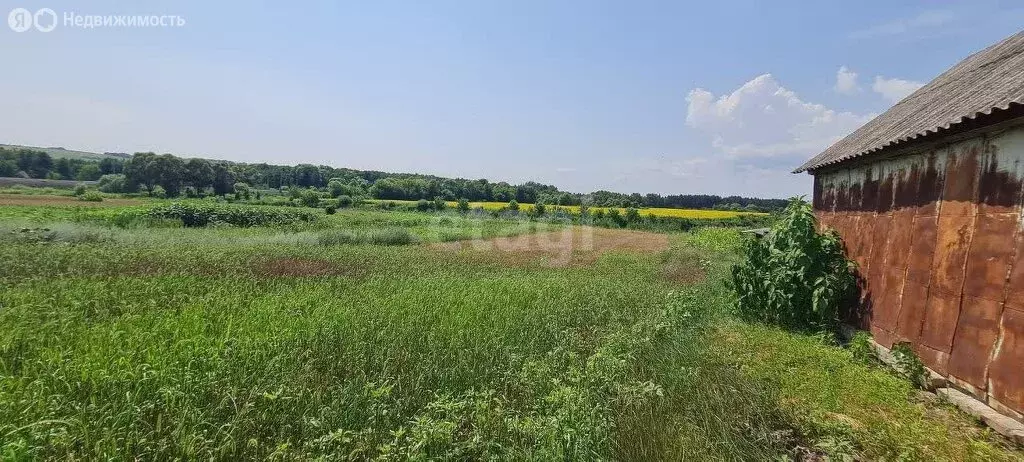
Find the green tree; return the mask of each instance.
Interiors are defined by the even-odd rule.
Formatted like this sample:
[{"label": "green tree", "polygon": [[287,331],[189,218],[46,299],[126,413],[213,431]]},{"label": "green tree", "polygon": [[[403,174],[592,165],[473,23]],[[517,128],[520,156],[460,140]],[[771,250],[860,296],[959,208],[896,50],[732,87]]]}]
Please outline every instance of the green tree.
[{"label": "green tree", "polygon": [[212,187],[215,177],[214,169],[210,162],[204,159],[193,158],[188,160],[185,164],[185,183],[197,189],[197,191],[201,191],[208,187]]},{"label": "green tree", "polygon": [[126,192],[126,182],[125,175],[121,174],[108,174],[100,177],[98,184],[98,188],[101,192],[108,193],[121,193]]},{"label": "green tree", "polygon": [[54,164],[54,168],[56,173],[60,175],[61,179],[69,180],[74,178],[72,171],[72,167],[71,162],[68,158],[59,158]]},{"label": "green tree", "polygon": [[466,213],[469,212],[470,208],[469,201],[465,198],[460,198],[458,201],[457,206],[457,210],[462,213]]},{"label": "green tree", "polygon": [[14,177],[18,171],[18,167],[16,162],[12,160],[0,160],[0,177]]},{"label": "green tree", "polygon": [[224,164],[218,163],[213,165],[214,179],[212,186],[215,194],[221,196],[233,191],[233,186],[235,182],[235,177]]},{"label": "green tree", "polygon": [[440,196],[436,196],[433,200],[433,208],[438,211],[444,210],[445,209],[447,205],[444,199]]},{"label": "green tree", "polygon": [[122,173],[124,162],[120,160],[111,158],[103,158],[99,163],[99,167],[101,174],[105,175],[108,174],[117,174]]},{"label": "green tree", "polygon": [[332,179],[332,180],[328,182],[327,189],[330,197],[336,198],[342,196],[345,192],[344,184],[340,180],[336,179]]},{"label": "green tree", "polygon": [[518,201],[515,199],[513,199],[509,201],[508,205],[508,209],[514,211],[518,211],[520,207]]},{"label": "green tree", "polygon": [[91,162],[84,164],[76,171],[75,179],[79,181],[93,181],[98,180],[101,176],[101,172],[98,163]]}]

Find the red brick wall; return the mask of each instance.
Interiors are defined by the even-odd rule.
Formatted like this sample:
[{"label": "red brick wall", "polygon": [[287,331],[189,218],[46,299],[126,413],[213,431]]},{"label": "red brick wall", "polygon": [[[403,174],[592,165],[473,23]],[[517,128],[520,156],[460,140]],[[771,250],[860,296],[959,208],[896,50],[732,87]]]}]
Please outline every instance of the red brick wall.
[{"label": "red brick wall", "polygon": [[900,342],[910,343],[927,366],[951,379],[955,384],[996,407],[1024,413],[1024,235],[1021,231],[1022,181],[1024,177],[1024,130],[1021,126],[916,152],[909,152],[880,161],[815,174],[814,204],[821,226],[836,229],[843,238],[849,257],[858,263],[862,292],[860,306],[846,314],[850,321],[870,331],[878,342],[888,347]]}]

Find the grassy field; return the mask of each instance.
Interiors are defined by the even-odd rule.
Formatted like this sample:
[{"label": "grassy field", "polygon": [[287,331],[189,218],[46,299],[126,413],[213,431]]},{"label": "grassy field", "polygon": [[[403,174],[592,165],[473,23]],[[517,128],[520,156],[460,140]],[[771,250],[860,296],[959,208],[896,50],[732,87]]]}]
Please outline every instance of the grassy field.
[{"label": "grassy field", "polygon": [[47,153],[53,158],[57,159],[61,158],[99,160],[106,158],[124,159],[125,157],[99,153],[71,150],[60,147],[38,147],[15,145],[0,144],[0,148],[15,149],[27,149],[35,151],[42,151]]},{"label": "grassy field", "polygon": [[[745,215],[764,216],[769,214],[764,213],[695,209],[657,208],[641,208],[637,211],[643,216],[652,215],[658,217],[689,218],[702,219],[716,219],[731,218]],[[499,210],[508,206],[508,202],[468,202],[471,208],[480,207],[487,211]],[[562,209],[579,214],[580,206],[554,206],[548,205],[549,210]],[[386,200],[372,200],[371,203],[383,203],[392,202],[405,205],[414,204],[416,201]],[[520,204],[520,210],[525,212],[533,209],[533,204]],[[599,210],[606,212],[612,209],[607,207],[590,207],[591,212]],[[446,206],[453,208],[457,206],[457,202],[449,201]],[[620,213],[625,209],[619,209]]]},{"label": "grassy field", "polygon": [[188,228],[166,217],[125,221],[153,204],[95,208],[59,205],[0,205],[0,420],[0,460],[85,459],[469,460],[767,460],[825,455],[873,460],[1020,460],[1021,453],[944,404],[922,399],[909,383],[878,368],[856,362],[847,350],[820,339],[737,322],[729,314],[732,294],[724,283],[741,241],[738,231],[709,228],[682,235],[573,227],[527,221],[399,211],[349,210],[289,224],[242,227],[221,224]]}]

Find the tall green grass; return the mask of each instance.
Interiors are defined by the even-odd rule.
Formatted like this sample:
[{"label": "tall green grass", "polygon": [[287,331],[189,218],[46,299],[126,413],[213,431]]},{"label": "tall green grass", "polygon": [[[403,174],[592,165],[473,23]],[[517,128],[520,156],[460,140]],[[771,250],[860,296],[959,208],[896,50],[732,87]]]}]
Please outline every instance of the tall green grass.
[{"label": "tall green grass", "polygon": [[[843,349],[790,334],[731,321],[732,294],[724,283],[739,239],[735,231],[710,229],[673,238],[674,248],[662,254],[609,253],[589,266],[506,265],[499,259],[473,259],[473,253],[439,252],[415,245],[376,245],[367,238],[352,244],[340,235],[370,236],[374,230],[388,230],[377,244],[406,240],[438,241],[438,230],[487,236],[535,231],[519,222],[493,220],[476,227],[458,217],[427,217],[412,213],[345,211],[310,223],[264,227],[116,227],[78,209],[0,219],[0,227],[47,226],[57,237],[46,241],[4,239],[0,248],[0,440],[1,460],[70,459],[253,459],[746,460],[768,460],[805,454],[916,459],[1012,456],[983,436],[955,439],[948,425],[915,410],[899,380],[844,359]],[[695,264],[702,280],[682,285],[664,278],[666,270],[683,271]],[[834,414],[847,415],[867,424],[849,432]],[[907,421],[879,423],[887,414]],[[75,239],[95,231],[98,239]]]}]

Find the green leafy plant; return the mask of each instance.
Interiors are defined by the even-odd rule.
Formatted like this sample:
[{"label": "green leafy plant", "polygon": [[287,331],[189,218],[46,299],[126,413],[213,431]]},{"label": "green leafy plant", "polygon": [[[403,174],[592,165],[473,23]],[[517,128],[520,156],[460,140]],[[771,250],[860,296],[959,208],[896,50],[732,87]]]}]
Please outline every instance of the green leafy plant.
[{"label": "green leafy plant", "polygon": [[866,331],[857,331],[849,341],[848,348],[856,361],[865,364],[873,364],[877,362],[877,358],[876,353],[871,344],[871,337]]},{"label": "green leafy plant", "polygon": [[801,198],[794,198],[766,237],[747,241],[744,261],[732,269],[732,283],[737,295],[737,310],[742,318],[777,325],[796,330],[834,332],[837,326],[840,304],[856,288],[852,264],[844,256],[841,241],[834,231],[819,232],[811,206]]},{"label": "green leafy plant", "polygon": [[[150,218],[161,219],[179,219],[185,227],[203,227],[216,223],[222,223],[242,227],[284,225],[300,222],[310,222],[315,221],[317,217],[315,213],[307,211],[275,207],[246,207],[203,204],[176,203],[153,208],[144,213]],[[135,212],[124,212],[128,214]]]},{"label": "green leafy plant", "polygon": [[320,194],[316,190],[312,189],[307,189],[301,192],[300,201],[304,206],[314,208],[319,206],[320,200]]},{"label": "green leafy plant", "polygon": [[896,361],[896,368],[903,374],[917,387],[922,389],[926,388],[928,375],[926,368],[908,343],[898,343],[893,346],[891,352]]},{"label": "green leafy plant", "polygon": [[77,196],[80,201],[93,202],[103,202],[103,195],[96,191],[87,191],[82,194]]},{"label": "green leafy plant", "polygon": [[167,191],[161,186],[157,185],[152,188],[149,194],[151,197],[163,199],[168,197]]}]

